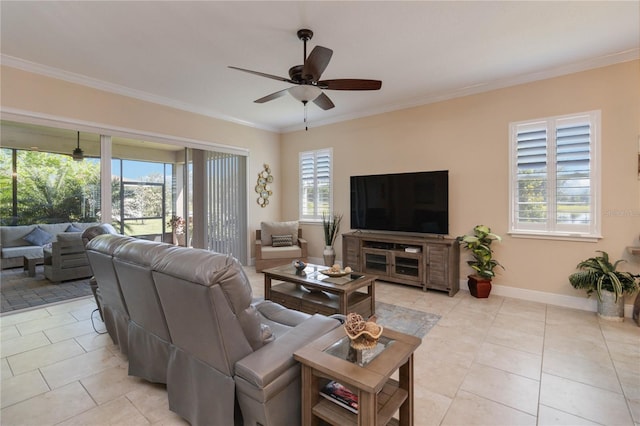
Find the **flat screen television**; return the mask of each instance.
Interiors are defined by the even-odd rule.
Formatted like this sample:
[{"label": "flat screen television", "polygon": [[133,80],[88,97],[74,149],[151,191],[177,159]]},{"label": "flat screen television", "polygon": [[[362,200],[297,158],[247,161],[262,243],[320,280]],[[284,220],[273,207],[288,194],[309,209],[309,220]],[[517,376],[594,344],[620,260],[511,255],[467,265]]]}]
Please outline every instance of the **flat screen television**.
[{"label": "flat screen television", "polygon": [[444,235],[448,234],[448,170],[357,176],[350,176],[350,207],[351,229],[358,230],[371,230]]}]

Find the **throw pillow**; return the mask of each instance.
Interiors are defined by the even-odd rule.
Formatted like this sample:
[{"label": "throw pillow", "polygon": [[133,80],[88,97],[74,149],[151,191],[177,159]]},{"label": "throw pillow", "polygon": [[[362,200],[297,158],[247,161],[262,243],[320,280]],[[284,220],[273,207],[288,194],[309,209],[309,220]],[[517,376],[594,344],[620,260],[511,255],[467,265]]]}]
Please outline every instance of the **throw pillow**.
[{"label": "throw pillow", "polygon": [[292,236],[293,235],[290,234],[286,235],[272,235],[272,246],[275,247],[293,246],[292,240]]},{"label": "throw pillow", "polygon": [[74,225],[75,224],[71,224],[66,228],[65,232],[82,232],[82,229],[79,228]]},{"label": "throw pillow", "polygon": [[23,239],[33,245],[39,246],[43,246],[49,242],[53,239],[53,235],[52,235],[38,226],[36,226],[30,233],[26,235]]}]

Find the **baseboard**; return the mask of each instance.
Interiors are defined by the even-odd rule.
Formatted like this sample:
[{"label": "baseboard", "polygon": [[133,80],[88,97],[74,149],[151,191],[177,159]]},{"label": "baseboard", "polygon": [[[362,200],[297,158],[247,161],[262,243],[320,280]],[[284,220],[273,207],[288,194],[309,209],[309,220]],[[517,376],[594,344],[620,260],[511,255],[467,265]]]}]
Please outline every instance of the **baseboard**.
[{"label": "baseboard", "polygon": [[[557,306],[594,312],[597,312],[597,302],[595,298],[588,298],[557,294],[533,290],[516,288],[502,285],[492,284],[492,294],[519,299],[537,302]],[[625,304],[624,311],[624,316],[628,318],[632,318],[633,304]],[[467,280],[460,280],[460,289],[464,291],[468,291]]]}]

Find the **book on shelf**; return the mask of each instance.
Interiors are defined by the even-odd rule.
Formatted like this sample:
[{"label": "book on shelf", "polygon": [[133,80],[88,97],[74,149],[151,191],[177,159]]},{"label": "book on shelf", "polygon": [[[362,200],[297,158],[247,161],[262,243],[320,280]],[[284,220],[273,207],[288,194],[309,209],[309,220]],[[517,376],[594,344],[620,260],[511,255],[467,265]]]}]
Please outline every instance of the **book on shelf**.
[{"label": "book on shelf", "polygon": [[358,413],[358,396],[341,384],[335,381],[331,381],[320,390],[320,395],[325,398],[350,411],[356,414]]}]

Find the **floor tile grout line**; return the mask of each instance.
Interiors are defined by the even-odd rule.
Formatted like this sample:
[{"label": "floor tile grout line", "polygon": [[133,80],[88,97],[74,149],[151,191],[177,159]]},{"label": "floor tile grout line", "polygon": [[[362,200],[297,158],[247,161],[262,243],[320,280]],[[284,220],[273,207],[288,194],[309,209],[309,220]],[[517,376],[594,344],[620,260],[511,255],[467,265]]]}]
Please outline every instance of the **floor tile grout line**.
[{"label": "floor tile grout line", "polygon": [[613,367],[618,384],[630,417],[632,422],[636,423],[636,419],[635,419],[633,414],[633,410],[630,404],[630,400],[627,396],[621,381],[619,373],[614,361],[611,351],[609,342],[603,329],[603,324],[601,319],[598,324],[599,329],[603,337],[611,363]]},{"label": "floor tile grout line", "polygon": [[545,306],[544,325],[542,339],[542,347],[540,359],[540,364],[539,383],[537,403],[536,424],[537,426],[540,421],[540,408],[543,404],[542,403],[542,394],[543,390],[542,386],[543,384],[542,379],[544,367],[545,348],[547,341],[546,339],[547,335],[547,328],[549,316],[549,307],[546,303]]}]

